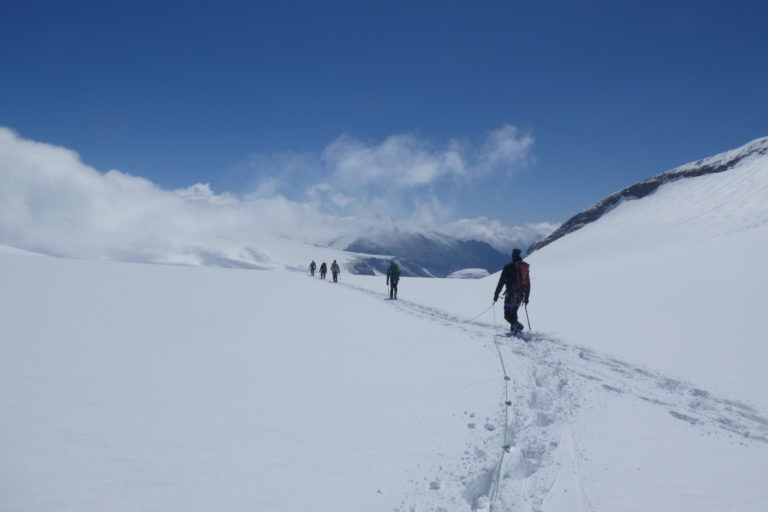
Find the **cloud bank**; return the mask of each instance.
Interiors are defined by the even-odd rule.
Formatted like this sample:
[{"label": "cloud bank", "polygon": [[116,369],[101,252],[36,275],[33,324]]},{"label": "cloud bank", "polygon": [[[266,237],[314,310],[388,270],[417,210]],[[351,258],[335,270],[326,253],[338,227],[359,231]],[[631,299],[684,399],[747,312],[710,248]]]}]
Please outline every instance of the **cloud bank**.
[{"label": "cloud bank", "polygon": [[443,145],[437,145],[411,134],[392,135],[379,144],[364,143],[348,136],[342,136],[331,143],[322,154],[323,159],[330,167],[333,180],[342,185],[359,188],[373,185],[401,189],[427,186],[444,179],[469,180],[499,170],[510,172],[528,160],[534,139],[528,134],[521,134],[515,126],[506,125],[488,133],[482,141],[479,150],[474,150],[470,141],[452,140]]},{"label": "cloud bank", "polygon": [[434,142],[412,133],[392,135],[379,142],[362,141],[346,134],[333,141],[318,155],[285,153],[280,155],[252,155],[245,164],[254,175],[256,189],[279,193],[299,202],[310,202],[324,211],[341,215],[368,216],[372,213],[418,224],[446,222],[454,216],[457,197],[468,185],[495,176],[509,177],[532,161],[533,137],[509,124],[474,139],[452,139],[446,142]]},{"label": "cloud bank", "polygon": [[[528,235],[547,231],[541,227],[507,228],[497,221],[480,218],[440,223],[451,214],[451,207],[438,200],[438,187],[472,179],[502,169],[507,173],[528,160],[532,139],[509,126],[490,133],[474,153],[466,143],[453,141],[439,148],[411,135],[392,136],[380,144],[366,144],[345,136],[335,140],[319,157],[288,155],[270,160],[253,193],[242,196],[214,193],[207,184],[196,184],[180,190],[165,190],[143,178],[113,170],[102,173],[84,164],[77,153],[65,148],[24,139],[9,129],[0,127],[0,244],[61,256],[148,261],[180,261],[185,253],[206,248],[258,248],[266,238],[287,238],[305,243],[324,244],[342,237],[350,238],[395,225],[402,229],[437,229],[457,237],[481,239],[503,249]],[[299,175],[305,182],[299,198],[289,198],[281,191]],[[399,194],[407,197],[411,205],[393,200]],[[307,168],[313,170],[316,180],[306,179]],[[403,208],[408,215],[397,217],[398,208]]]}]

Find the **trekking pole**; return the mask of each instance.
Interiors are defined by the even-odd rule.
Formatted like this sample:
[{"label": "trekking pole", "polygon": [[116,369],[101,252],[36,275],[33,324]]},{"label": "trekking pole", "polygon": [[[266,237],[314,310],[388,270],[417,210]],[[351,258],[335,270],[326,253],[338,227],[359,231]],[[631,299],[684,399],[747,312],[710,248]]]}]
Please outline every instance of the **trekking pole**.
[{"label": "trekking pole", "polygon": [[530,322],[527,309],[527,304],[524,304],[525,308],[527,323],[528,323],[529,331],[531,330]]}]

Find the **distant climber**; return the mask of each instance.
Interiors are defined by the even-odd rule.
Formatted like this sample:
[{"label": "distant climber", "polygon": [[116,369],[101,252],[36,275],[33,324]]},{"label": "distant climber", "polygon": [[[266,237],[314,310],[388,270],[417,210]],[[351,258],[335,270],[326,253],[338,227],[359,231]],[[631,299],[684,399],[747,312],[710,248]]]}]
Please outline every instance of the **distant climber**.
[{"label": "distant climber", "polygon": [[335,259],[331,265],[331,269],[333,280],[333,282],[338,282],[338,276],[340,272],[340,268]]},{"label": "distant climber", "polygon": [[321,279],[325,279],[327,272],[327,266],[325,262],[323,262],[320,267],[320,277]]},{"label": "distant climber", "polygon": [[314,260],[310,263],[309,268],[311,276],[314,276],[316,267],[316,262],[315,264]]},{"label": "distant climber", "polygon": [[521,250],[516,248],[512,253],[512,260],[503,267],[493,298],[494,303],[498,300],[502,287],[506,285],[504,305],[504,317],[510,324],[510,330],[514,333],[522,331],[524,327],[518,320],[517,312],[522,303],[528,305],[531,286],[529,274],[529,264],[523,261],[521,254]]},{"label": "distant climber", "polygon": [[398,284],[400,276],[401,271],[399,267],[396,262],[392,259],[388,268],[387,273],[387,284],[390,288],[390,299],[397,299]]}]

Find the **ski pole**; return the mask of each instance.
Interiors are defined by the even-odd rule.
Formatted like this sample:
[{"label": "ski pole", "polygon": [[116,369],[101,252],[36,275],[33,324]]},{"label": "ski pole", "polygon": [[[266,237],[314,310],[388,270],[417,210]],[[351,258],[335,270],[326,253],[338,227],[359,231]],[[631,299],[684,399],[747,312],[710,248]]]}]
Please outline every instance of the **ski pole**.
[{"label": "ski pole", "polygon": [[527,323],[528,323],[529,331],[531,330],[530,322],[527,309],[527,304],[524,304],[525,308]]}]

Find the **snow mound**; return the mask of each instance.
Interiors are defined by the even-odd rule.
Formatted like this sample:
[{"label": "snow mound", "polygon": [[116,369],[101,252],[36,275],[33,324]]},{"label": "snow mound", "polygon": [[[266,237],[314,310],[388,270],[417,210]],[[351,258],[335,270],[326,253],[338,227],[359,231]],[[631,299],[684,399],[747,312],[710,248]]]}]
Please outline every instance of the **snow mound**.
[{"label": "snow mound", "polygon": [[447,276],[447,278],[452,279],[478,279],[486,277],[490,274],[486,269],[468,268],[470,269],[463,269],[452,273]]}]

